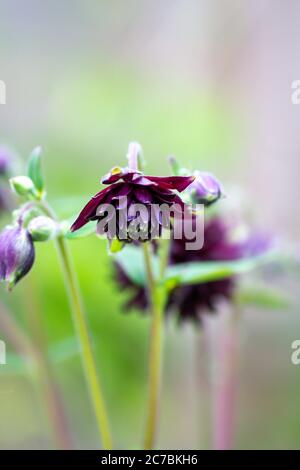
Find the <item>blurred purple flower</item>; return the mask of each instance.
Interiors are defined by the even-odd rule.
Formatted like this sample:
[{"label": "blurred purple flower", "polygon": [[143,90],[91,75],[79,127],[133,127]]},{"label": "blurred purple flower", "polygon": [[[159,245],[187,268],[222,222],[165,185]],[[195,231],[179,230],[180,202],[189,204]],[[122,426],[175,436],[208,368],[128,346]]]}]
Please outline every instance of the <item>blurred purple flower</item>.
[{"label": "blurred purple flower", "polygon": [[[202,249],[198,250],[185,250],[186,239],[173,239],[171,244],[169,264],[174,265],[182,263],[207,261],[229,261],[256,256],[265,252],[270,248],[270,238],[254,235],[243,241],[231,241],[231,227],[227,224],[219,217],[215,217],[206,223],[204,235],[204,245]],[[229,301],[233,299],[236,283],[236,277],[229,277],[225,279],[178,287],[174,289],[170,295],[167,302],[167,312],[171,311],[178,315],[180,321],[187,320],[192,320],[201,324],[201,315],[206,312],[216,312],[218,303],[222,299]],[[148,308],[148,302],[146,290],[142,287],[134,284],[120,266],[116,265],[115,277],[122,290],[127,290],[131,292],[126,308],[137,308],[143,311]]]},{"label": "blurred purple flower", "polygon": [[12,163],[13,155],[12,157],[12,153],[8,148],[4,146],[0,146],[0,176],[2,175],[6,175]]},{"label": "blurred purple flower", "polygon": [[9,289],[11,290],[17,282],[29,272],[34,262],[35,256],[35,252],[33,242],[27,230],[20,225],[16,226],[8,226],[0,233],[0,281],[5,281]]},{"label": "blurred purple flower", "polygon": [[[110,240],[116,237],[122,240],[129,241],[135,240],[144,241],[150,240],[152,236],[151,228],[155,227],[159,227],[159,234],[164,223],[159,212],[152,211],[151,208],[160,205],[164,204],[170,207],[174,204],[178,206],[179,210],[183,211],[185,207],[184,203],[175,191],[181,192],[187,188],[193,181],[195,177],[187,176],[182,177],[180,176],[162,177],[146,176],[138,171],[133,171],[127,168],[124,169],[116,167],[102,179],[102,184],[110,185],[94,196],[84,208],[72,226],[70,231],[74,232],[82,227],[91,220],[98,220],[98,234],[105,234]],[[127,229],[129,223],[137,221],[137,216],[135,208],[135,204],[142,204],[146,212],[142,217],[144,225],[141,238],[135,238],[136,234]],[[106,220],[106,205],[111,205],[115,211],[115,215],[116,225],[115,230],[111,230],[108,223],[100,227],[99,222]]]},{"label": "blurred purple flower", "polygon": [[221,185],[214,175],[208,172],[204,172],[196,171],[194,173],[195,179],[193,183],[188,187],[187,191],[191,195],[192,203],[197,204],[202,204],[208,206],[214,203],[220,198],[222,194],[222,190]]}]

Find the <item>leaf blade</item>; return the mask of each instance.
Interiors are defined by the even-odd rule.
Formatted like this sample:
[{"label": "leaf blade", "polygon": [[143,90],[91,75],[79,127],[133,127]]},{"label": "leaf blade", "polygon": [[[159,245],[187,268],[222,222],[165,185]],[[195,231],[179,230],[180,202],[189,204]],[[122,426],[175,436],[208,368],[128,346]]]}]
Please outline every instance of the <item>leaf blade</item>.
[{"label": "leaf blade", "polygon": [[44,190],[44,182],[41,165],[42,148],[40,147],[36,147],[32,152],[29,159],[28,168],[28,176],[30,177],[39,193],[41,194]]}]

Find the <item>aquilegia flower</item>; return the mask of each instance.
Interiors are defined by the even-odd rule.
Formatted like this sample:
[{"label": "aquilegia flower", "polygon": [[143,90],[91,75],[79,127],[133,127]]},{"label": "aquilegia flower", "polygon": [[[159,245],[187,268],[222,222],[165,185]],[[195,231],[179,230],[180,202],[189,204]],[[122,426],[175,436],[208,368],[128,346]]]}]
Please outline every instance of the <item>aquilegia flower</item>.
[{"label": "aquilegia flower", "polygon": [[14,226],[8,226],[0,233],[0,281],[5,281],[9,289],[12,289],[18,281],[28,273],[32,267],[35,257],[34,245],[31,237],[27,230],[22,227],[21,224]]},{"label": "aquilegia flower", "polygon": [[163,204],[165,208],[173,207],[176,213],[183,213],[187,207],[176,192],[182,192],[193,182],[194,176],[176,176],[164,177],[146,176],[139,171],[128,168],[115,167],[102,179],[102,183],[108,186],[93,197],[84,208],[72,226],[71,231],[76,231],[92,220],[98,220],[97,231],[100,235],[105,234],[109,240],[116,238],[122,241],[148,241],[161,235],[162,227],[169,228],[169,220],[165,220],[160,208]]},{"label": "aquilegia flower", "polygon": [[[234,241],[231,237],[232,228],[219,217],[216,216],[206,223],[204,234],[204,246],[199,250],[186,250],[186,239],[172,239],[170,253],[169,264],[174,265],[182,263],[196,262],[223,261],[231,261],[259,255],[266,251],[270,248],[270,240],[264,237],[257,236],[251,236],[245,240],[241,241]],[[190,319],[196,322],[201,322],[201,314],[208,312],[215,312],[219,301],[223,299],[231,301],[235,292],[236,282],[236,277],[229,277],[224,279],[177,287],[173,290],[169,296],[166,309],[178,314],[180,321]],[[144,288],[133,283],[127,275],[120,265],[116,264],[116,278],[120,287],[127,290],[131,293],[127,304],[127,308],[135,307],[143,311],[148,308],[147,292]]]}]

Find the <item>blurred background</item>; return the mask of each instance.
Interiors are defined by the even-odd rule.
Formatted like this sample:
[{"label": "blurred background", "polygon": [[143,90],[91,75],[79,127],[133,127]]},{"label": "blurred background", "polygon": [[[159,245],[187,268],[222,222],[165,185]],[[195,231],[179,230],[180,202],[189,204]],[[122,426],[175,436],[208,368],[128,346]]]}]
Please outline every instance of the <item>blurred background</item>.
[{"label": "blurred background", "polygon": [[[49,198],[62,216],[70,217],[81,209],[84,202],[99,189],[99,178],[115,165],[124,165],[128,142],[135,139],[142,144],[149,174],[168,174],[166,155],[174,154],[185,166],[214,172],[223,183],[229,200],[234,197],[232,204],[240,204],[249,221],[291,243],[299,243],[298,199],[299,195],[300,107],[291,103],[291,83],[300,78],[300,5],[298,1],[262,0],[243,2],[236,0],[151,0],[104,1],[94,0],[36,1],[0,0],[0,79],[7,83],[6,105],[0,105],[0,142],[11,145],[25,161],[32,148],[39,144],[44,148],[44,166]],[[274,311],[246,308],[242,320],[236,448],[300,448],[300,368],[291,364],[291,342],[300,338],[300,321],[296,279],[274,280],[291,300],[289,307]],[[149,319],[134,312],[121,313],[126,296],[115,285],[105,242],[90,236],[71,244],[84,296],[99,366],[118,448],[135,448],[140,445],[145,415]],[[30,327],[30,318],[36,311],[47,334],[57,382],[62,392],[76,447],[95,448],[98,444],[98,435],[73,337],[73,328],[54,248],[51,244],[39,244],[34,270],[9,296],[1,285],[0,302],[27,332]],[[209,415],[199,410],[208,407],[208,398],[200,389],[201,331],[188,324],[181,328],[171,322],[166,326],[165,361],[161,421],[158,448],[188,449],[206,447],[209,440]],[[48,421],[32,374],[9,343],[8,364],[0,367],[0,448],[53,448]]]}]

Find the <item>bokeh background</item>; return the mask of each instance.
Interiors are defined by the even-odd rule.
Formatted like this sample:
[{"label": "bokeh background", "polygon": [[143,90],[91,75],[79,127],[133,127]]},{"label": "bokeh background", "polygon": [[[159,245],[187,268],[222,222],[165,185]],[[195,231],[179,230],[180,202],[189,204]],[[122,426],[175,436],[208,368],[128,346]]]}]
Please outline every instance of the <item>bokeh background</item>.
[{"label": "bokeh background", "polygon": [[[25,161],[32,148],[39,143],[45,149],[44,166],[49,197],[62,216],[72,216],[99,187],[99,178],[116,164],[124,165],[128,141],[138,140],[144,149],[148,173],[168,174],[166,156],[173,153],[187,166],[212,171],[221,179],[233,204],[240,205],[251,223],[275,233],[286,242],[297,245],[299,238],[299,202],[300,107],[291,103],[291,82],[300,78],[300,3],[296,0],[253,0],[249,2],[234,0],[140,0],[114,1],[0,0],[0,77],[7,85],[7,105],[0,105],[0,142],[12,145]],[[236,448],[300,448],[300,368],[291,364],[291,341],[300,338],[300,324],[297,279],[286,277],[274,280],[290,299],[290,306],[274,311],[246,308],[242,320]],[[121,312],[125,297],[115,285],[105,242],[91,237],[71,243],[82,289],[118,448],[135,448],[140,445],[145,415],[149,318]],[[76,446],[80,448],[95,448],[98,444],[98,436],[73,338],[73,329],[54,246],[41,243],[33,271],[9,297],[2,286],[0,292],[1,303],[26,331],[33,311],[37,311],[46,330],[55,367],[55,377],[62,391]],[[166,327],[166,352],[159,448],[202,448],[209,445],[209,413],[201,413],[200,408],[209,409],[209,395],[200,389],[201,332],[188,325],[180,329],[171,322]],[[9,343],[8,365],[0,367],[0,448],[51,448],[53,444],[46,416],[30,374]]]}]

